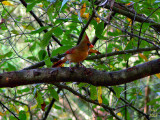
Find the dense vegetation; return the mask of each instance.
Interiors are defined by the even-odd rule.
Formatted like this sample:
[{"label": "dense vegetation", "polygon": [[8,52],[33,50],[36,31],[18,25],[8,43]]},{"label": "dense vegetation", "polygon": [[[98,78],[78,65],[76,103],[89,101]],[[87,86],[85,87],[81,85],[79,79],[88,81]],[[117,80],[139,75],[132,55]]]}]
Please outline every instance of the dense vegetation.
[{"label": "dense vegetation", "polygon": [[[0,119],[7,120],[9,119],[14,120],[18,119],[23,120],[29,120],[41,119],[54,120],[64,119],[69,120],[73,119],[84,120],[99,119],[97,120],[105,119],[109,120],[116,119],[155,119],[159,120],[160,91],[159,85],[160,75],[160,42],[159,38],[160,30],[160,0],[135,0],[132,2],[128,0],[49,0],[22,0],[2,1],[0,2],[0,14],[1,18],[0,27],[0,105]],[[73,71],[69,71],[67,62],[62,68],[51,68],[54,62],[58,61],[63,56],[65,51],[77,45],[81,40],[85,32],[96,50],[102,54],[91,54],[83,61],[83,65],[88,68],[89,72],[85,72],[85,68],[78,67]],[[73,63],[72,66],[77,65]]]}]

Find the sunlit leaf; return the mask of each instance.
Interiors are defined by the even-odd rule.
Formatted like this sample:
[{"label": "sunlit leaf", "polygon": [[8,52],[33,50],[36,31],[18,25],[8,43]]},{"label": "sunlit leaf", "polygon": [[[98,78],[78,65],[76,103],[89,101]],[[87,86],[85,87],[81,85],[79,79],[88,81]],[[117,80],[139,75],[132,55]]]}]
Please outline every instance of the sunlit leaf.
[{"label": "sunlit leaf", "polygon": [[116,114],[120,117],[122,117],[122,116],[121,112],[119,112]]},{"label": "sunlit leaf", "polygon": [[3,116],[5,114],[1,112],[0,111],[0,116]]},{"label": "sunlit leaf", "polygon": [[35,30],[35,28],[33,26],[29,25],[22,25],[24,29],[31,30]]},{"label": "sunlit leaf", "polygon": [[18,35],[19,35],[19,32],[16,30],[11,30],[12,33]]},{"label": "sunlit leaf", "polygon": [[38,6],[42,8],[43,6],[43,4],[39,4]]},{"label": "sunlit leaf", "polygon": [[14,6],[11,2],[7,1],[2,1],[2,4],[8,6]]},{"label": "sunlit leaf", "polygon": [[100,23],[100,18],[99,17],[95,17],[97,18],[93,18],[95,19],[97,23]]},{"label": "sunlit leaf", "polygon": [[102,104],[102,89],[100,85],[98,88],[98,103],[101,104]]},{"label": "sunlit leaf", "polygon": [[117,51],[119,51],[119,49],[117,48],[114,49]]},{"label": "sunlit leaf", "polygon": [[148,61],[147,57],[140,53],[139,52],[139,56],[147,62]]},{"label": "sunlit leaf", "polygon": [[160,73],[158,74],[155,75],[160,79]]},{"label": "sunlit leaf", "polygon": [[86,3],[84,3],[81,8],[80,11],[80,15],[82,18],[83,13],[84,14],[86,10]]},{"label": "sunlit leaf", "polygon": [[31,106],[30,109],[33,110],[36,108],[37,108],[38,104]]},{"label": "sunlit leaf", "polygon": [[41,108],[41,103],[42,105],[44,101],[43,100],[41,93],[37,91],[35,96],[36,98],[37,104],[38,102],[38,107]]}]

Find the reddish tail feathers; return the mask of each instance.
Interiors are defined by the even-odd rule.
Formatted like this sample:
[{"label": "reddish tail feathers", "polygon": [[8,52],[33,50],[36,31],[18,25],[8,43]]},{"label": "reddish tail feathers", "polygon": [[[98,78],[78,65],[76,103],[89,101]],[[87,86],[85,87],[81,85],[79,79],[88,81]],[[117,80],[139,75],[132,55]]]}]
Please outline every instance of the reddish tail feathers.
[{"label": "reddish tail feathers", "polygon": [[66,61],[67,60],[64,59],[60,60],[52,65],[52,68],[57,67],[61,67],[62,64],[66,62]]}]

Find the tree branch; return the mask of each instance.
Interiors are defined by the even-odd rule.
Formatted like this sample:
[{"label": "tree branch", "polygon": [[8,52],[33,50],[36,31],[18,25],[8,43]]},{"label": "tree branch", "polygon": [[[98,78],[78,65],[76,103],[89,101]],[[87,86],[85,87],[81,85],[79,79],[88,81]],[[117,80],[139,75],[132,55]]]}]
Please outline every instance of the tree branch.
[{"label": "tree branch", "polygon": [[82,38],[84,33],[85,33],[85,31],[92,20],[95,15],[95,12],[93,10],[92,14],[87,23],[83,28],[79,36],[79,38],[77,44],[77,46],[80,42]]},{"label": "tree branch", "polygon": [[[140,52],[147,51],[158,50],[158,48],[154,47],[150,47],[152,48],[145,48],[133,49],[122,51],[117,51],[105,54],[101,54],[93,56],[89,56],[85,59],[87,60],[91,60],[98,59],[111,56],[125,54],[132,53],[132,54]],[[24,70],[35,69],[41,67],[45,65],[45,62],[43,61],[36,63],[30,66],[23,69]],[[52,58],[51,59],[52,62],[57,62],[60,58],[64,56],[64,54],[61,54],[56,57]]]},{"label": "tree branch", "polygon": [[[112,8],[112,12],[113,11],[117,13],[121,14],[129,18],[139,22],[144,22],[145,21],[147,23],[152,23],[155,25],[150,25],[150,28],[151,26],[154,30],[155,28],[155,31],[159,33],[160,31],[160,24],[151,19],[147,19],[147,21],[145,15],[141,14],[137,14],[134,10],[131,10],[124,5],[123,5],[120,3],[114,2],[114,6]],[[112,7],[110,5],[106,4],[103,6],[100,7],[104,7],[108,9],[109,9]]]},{"label": "tree branch", "polygon": [[66,89],[67,90],[73,93],[73,94],[78,96],[82,99],[88,102],[101,106],[107,111],[109,111],[111,115],[113,115],[116,119],[120,120],[120,119],[113,111],[115,110],[110,107],[102,103],[103,104],[99,104],[98,101],[92,100],[89,98],[81,94],[74,90],[70,87],[65,85],[57,84],[53,84],[60,88]]},{"label": "tree branch", "polygon": [[[48,83],[67,82],[82,82],[92,84],[96,86],[111,86],[118,85],[134,81],[138,79],[143,78],[147,76],[155,74],[160,73],[160,58],[155,60],[154,60],[132,67],[122,70],[118,71],[110,72],[101,71],[89,68],[87,70],[84,68],[78,68],[73,70],[75,71],[70,71],[69,68],[64,67],[62,68],[45,68],[41,69],[23,70],[19,71],[7,72],[0,74],[0,87],[16,87],[16,86],[32,84],[39,83]],[[87,72],[88,70],[89,72],[89,73]]]}]

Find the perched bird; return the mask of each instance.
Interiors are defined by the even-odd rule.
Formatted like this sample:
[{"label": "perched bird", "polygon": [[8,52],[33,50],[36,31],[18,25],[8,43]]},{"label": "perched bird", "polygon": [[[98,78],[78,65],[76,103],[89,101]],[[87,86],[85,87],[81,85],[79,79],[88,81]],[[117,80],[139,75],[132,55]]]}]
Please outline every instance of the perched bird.
[{"label": "perched bird", "polygon": [[[88,37],[86,33],[84,37],[78,45],[70,49],[65,52],[65,56],[60,60],[58,62],[54,63],[52,67],[59,67],[64,63],[67,61],[69,61],[69,63],[73,62],[75,63],[79,63],[79,65],[81,61],[85,60],[89,53],[90,53],[89,51],[91,50],[89,49],[94,47],[90,42]],[[97,52],[95,49],[94,52],[95,54],[95,50]],[[93,52],[92,50],[91,52]]]}]

